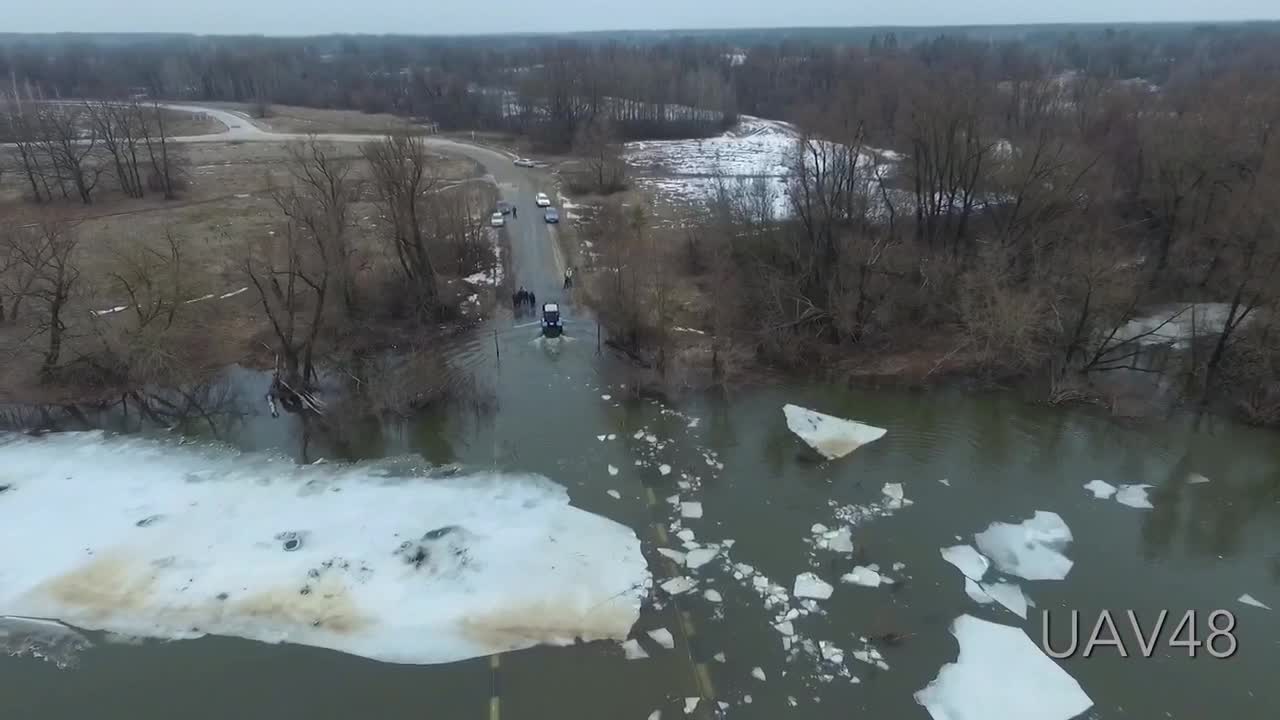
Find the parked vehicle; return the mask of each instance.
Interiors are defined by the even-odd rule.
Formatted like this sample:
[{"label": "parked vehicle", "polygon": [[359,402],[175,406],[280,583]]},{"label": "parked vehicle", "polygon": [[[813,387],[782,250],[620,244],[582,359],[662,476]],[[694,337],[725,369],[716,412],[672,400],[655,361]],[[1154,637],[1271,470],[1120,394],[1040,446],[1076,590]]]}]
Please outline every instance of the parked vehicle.
[{"label": "parked vehicle", "polygon": [[536,194],[535,200],[535,204],[539,207],[545,208],[550,206],[552,204],[550,199],[546,193],[540,192]]},{"label": "parked vehicle", "polygon": [[496,209],[504,215],[511,214],[514,208],[513,204],[507,201],[498,201],[496,204]]},{"label": "parked vehicle", "polygon": [[513,161],[514,166],[525,167],[530,168],[535,167],[535,163],[533,160],[526,158],[518,158]]},{"label": "parked vehicle", "polygon": [[558,210],[553,207],[547,207],[544,213],[545,222],[551,224],[558,224],[559,218]]},{"label": "parked vehicle", "polygon": [[491,227],[503,227],[505,224],[505,217],[501,211],[492,213],[490,223]]}]

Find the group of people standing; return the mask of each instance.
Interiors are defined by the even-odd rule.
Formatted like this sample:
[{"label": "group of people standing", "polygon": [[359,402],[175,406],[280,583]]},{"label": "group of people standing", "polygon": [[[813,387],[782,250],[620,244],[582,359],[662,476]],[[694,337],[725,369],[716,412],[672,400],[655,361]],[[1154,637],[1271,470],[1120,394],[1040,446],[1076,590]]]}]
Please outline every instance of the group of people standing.
[{"label": "group of people standing", "polygon": [[531,309],[536,307],[536,295],[522,286],[513,295],[513,307],[518,311],[522,306],[526,305]]}]

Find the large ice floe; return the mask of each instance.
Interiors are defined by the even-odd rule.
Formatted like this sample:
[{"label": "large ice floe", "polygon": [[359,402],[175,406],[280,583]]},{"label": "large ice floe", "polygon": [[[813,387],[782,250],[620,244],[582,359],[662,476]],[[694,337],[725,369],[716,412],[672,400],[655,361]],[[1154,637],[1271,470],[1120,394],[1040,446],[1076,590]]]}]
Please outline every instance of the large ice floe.
[{"label": "large ice floe", "polygon": [[323,647],[393,663],[443,663],[541,644],[564,645],[579,639],[626,639],[651,582],[637,536],[626,526],[570,506],[565,488],[535,475],[432,475],[405,459],[363,464],[299,466],[278,457],[239,454],[227,449],[83,433],[37,436],[0,434],[0,516],[0,614],[55,619],[75,627],[149,638],[182,639],[212,634]]},{"label": "large ice floe", "polygon": [[927,709],[933,720],[1070,720],[1086,712],[1093,704],[1078,682],[1041,651],[1022,630],[964,615],[952,622],[951,631],[959,643],[959,655],[956,661],[943,666],[934,680],[915,694],[916,700]]},{"label": "large ice floe", "polygon": [[783,409],[788,428],[822,456],[828,459],[836,459],[848,454],[861,446],[879,439],[886,434],[886,430],[861,423],[821,413],[788,403]]},{"label": "large ice floe", "polygon": [[1073,538],[1070,529],[1057,513],[1037,510],[1032,518],[1016,525],[1002,522],[994,522],[984,531],[973,536],[979,551],[990,559],[999,571],[1029,580],[1060,580],[1066,577],[1074,563],[1062,553]]}]

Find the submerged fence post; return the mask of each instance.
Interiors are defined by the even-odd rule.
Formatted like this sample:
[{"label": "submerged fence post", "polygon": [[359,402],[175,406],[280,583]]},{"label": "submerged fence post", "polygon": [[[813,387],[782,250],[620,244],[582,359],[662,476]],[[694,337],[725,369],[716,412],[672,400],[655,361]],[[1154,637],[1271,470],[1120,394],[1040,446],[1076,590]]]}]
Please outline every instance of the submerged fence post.
[{"label": "submerged fence post", "polygon": [[500,347],[498,337],[498,332],[496,326],[494,329],[494,333],[495,353],[496,359],[500,361]]}]

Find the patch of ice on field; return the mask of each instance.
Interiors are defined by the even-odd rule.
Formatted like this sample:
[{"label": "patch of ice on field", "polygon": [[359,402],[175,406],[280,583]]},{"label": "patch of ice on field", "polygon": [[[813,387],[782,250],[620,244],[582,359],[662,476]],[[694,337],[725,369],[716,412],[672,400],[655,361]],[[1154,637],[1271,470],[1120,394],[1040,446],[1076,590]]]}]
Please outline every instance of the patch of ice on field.
[{"label": "patch of ice on field", "polygon": [[927,709],[933,720],[1070,720],[1087,711],[1093,704],[1078,682],[1039,649],[1021,629],[989,622],[964,614],[952,623],[951,630],[960,647],[958,659],[942,667],[933,681],[914,695],[916,701]]},{"label": "patch of ice on field", "polygon": [[637,536],[626,526],[571,506],[566,489],[540,476],[485,473],[449,477],[431,474],[418,457],[354,464],[299,465],[281,457],[237,453],[219,446],[174,443],[82,432],[32,436],[0,433],[0,474],[23,478],[21,492],[0,494],[0,527],[7,545],[29,551],[0,553],[0,614],[57,619],[75,627],[171,641],[212,634],[323,647],[392,663],[447,663],[541,644],[568,645],[580,639],[626,639],[651,582]]},{"label": "patch of ice on field", "polygon": [[788,428],[826,459],[836,459],[844,456],[861,446],[879,439],[885,435],[886,430],[857,422],[821,413],[794,405],[788,404],[783,409]]},{"label": "patch of ice on field", "polygon": [[1062,553],[1073,538],[1070,529],[1056,512],[1036,511],[1033,517],[1019,524],[994,522],[984,531],[974,536],[979,551],[986,555],[1000,572],[1030,580],[1060,580],[1066,577],[1074,563]]}]

